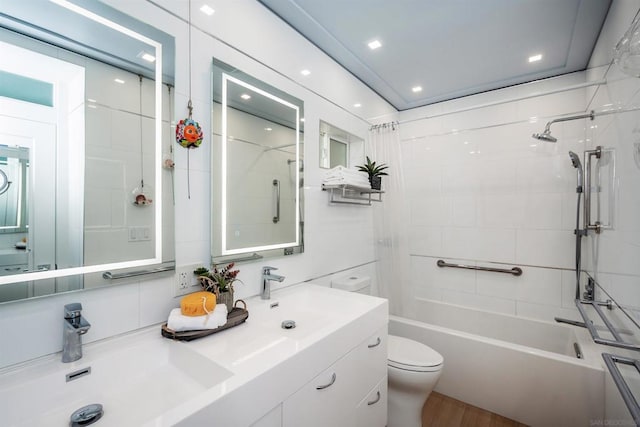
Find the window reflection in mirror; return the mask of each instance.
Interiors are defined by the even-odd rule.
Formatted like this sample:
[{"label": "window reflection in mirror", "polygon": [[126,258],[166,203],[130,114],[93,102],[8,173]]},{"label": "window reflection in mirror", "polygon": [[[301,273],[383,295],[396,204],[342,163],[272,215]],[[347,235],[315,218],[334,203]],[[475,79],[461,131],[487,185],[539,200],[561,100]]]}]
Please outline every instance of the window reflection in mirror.
[{"label": "window reflection in mirror", "polygon": [[333,168],[337,166],[351,167],[352,168],[363,163],[365,157],[364,150],[364,139],[350,133],[342,130],[324,121],[320,121],[320,168]]},{"label": "window reflection in mirror", "polygon": [[214,82],[212,179],[212,255],[214,262],[231,259],[244,259],[247,253],[252,260],[264,256],[281,255],[302,251],[302,172],[303,102],[218,60],[214,59],[213,76]]}]

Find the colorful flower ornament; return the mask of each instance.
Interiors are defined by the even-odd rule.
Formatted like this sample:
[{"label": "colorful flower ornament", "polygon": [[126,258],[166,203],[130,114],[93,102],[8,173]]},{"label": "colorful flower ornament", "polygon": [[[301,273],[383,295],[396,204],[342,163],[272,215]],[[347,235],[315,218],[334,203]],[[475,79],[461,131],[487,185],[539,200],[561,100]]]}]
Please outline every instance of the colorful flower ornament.
[{"label": "colorful flower ornament", "polygon": [[179,121],[176,127],[176,141],[182,146],[190,149],[199,147],[203,140],[203,132],[198,122],[195,121],[190,117]]}]

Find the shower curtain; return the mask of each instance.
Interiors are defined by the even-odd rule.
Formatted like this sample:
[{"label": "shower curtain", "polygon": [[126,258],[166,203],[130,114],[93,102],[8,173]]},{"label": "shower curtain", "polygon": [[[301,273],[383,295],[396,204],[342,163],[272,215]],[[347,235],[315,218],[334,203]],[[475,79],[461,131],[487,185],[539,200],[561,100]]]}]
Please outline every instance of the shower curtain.
[{"label": "shower curtain", "polygon": [[413,307],[411,295],[410,272],[410,259],[408,237],[409,209],[406,201],[403,168],[402,152],[400,144],[399,127],[398,122],[393,122],[370,127],[367,152],[371,160],[380,164],[384,163],[389,166],[388,175],[383,177],[382,190],[382,202],[374,204],[374,237],[376,245],[376,255],[377,261],[376,268],[379,296],[389,299],[389,310],[391,314],[407,317],[413,317]]}]

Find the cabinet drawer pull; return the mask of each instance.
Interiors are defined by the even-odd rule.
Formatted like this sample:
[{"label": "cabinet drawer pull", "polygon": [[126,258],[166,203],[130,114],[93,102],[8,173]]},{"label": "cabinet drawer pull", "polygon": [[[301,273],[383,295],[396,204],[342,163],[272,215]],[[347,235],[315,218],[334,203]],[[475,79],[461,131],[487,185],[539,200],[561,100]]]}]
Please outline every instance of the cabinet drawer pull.
[{"label": "cabinet drawer pull", "polygon": [[337,374],[333,373],[331,379],[329,383],[325,385],[317,386],[316,389],[319,390],[325,389],[329,387],[335,383],[336,379],[336,375]]},{"label": "cabinet drawer pull", "polygon": [[376,347],[381,344],[381,338],[379,337],[377,337],[377,340],[375,344],[370,344],[369,343],[368,348],[372,348]]},{"label": "cabinet drawer pull", "polygon": [[381,394],[380,391],[377,391],[377,396],[373,401],[367,402],[367,405],[373,405],[377,403],[380,399],[381,398]]}]

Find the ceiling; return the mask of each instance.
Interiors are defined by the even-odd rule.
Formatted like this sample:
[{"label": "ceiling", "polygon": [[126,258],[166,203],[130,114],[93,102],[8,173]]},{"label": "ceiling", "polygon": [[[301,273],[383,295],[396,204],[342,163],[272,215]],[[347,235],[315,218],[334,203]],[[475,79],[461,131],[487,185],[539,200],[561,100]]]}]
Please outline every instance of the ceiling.
[{"label": "ceiling", "polygon": [[[486,91],[585,69],[607,14],[611,0],[350,0],[258,0],[278,16],[400,111]],[[373,50],[367,45],[376,39],[382,45]],[[539,60],[530,62],[530,56],[541,55]]]}]

